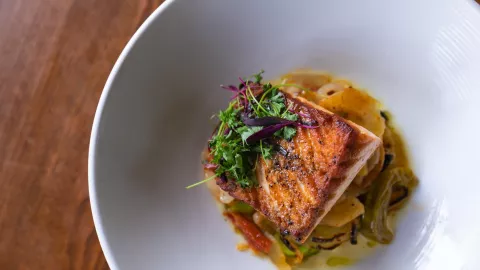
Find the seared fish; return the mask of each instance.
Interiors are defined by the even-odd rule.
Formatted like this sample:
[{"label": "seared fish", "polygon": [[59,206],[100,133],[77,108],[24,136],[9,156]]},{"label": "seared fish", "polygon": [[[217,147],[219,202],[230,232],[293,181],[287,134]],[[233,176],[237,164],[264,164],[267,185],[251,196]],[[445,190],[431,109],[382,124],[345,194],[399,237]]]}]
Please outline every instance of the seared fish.
[{"label": "seared fish", "polygon": [[305,99],[285,94],[287,103],[303,122],[309,122],[317,128],[307,128],[297,127],[297,133],[291,141],[281,140],[276,141],[280,150],[269,160],[259,159],[256,172],[258,183],[257,187],[242,189],[234,180],[217,179],[216,181],[220,188],[226,191],[233,197],[249,204],[258,211],[262,212],[269,220],[276,224],[282,234],[290,237],[300,243],[305,242],[313,230],[330,210],[374,152],[381,144],[381,140],[366,129],[340,117]]}]

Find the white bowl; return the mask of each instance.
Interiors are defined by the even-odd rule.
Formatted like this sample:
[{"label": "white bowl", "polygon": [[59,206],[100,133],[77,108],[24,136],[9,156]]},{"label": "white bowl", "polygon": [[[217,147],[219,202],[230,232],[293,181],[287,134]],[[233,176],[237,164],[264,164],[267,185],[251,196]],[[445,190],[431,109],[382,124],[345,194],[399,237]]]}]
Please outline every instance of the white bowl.
[{"label": "white bowl", "polygon": [[393,114],[404,135],[420,185],[404,216],[400,219],[394,243],[376,250],[373,255],[353,265],[351,269],[479,269],[480,215],[476,206],[480,205],[479,153],[480,115],[480,9],[474,1],[460,0],[423,0],[387,1],[383,0],[261,1],[254,0],[232,1],[203,0],[199,1],[166,1],[140,28],[121,55],[109,78],[99,104],[93,127],[89,160],[89,179],[91,203],[97,231],[107,260],[112,269],[276,269],[270,262],[235,250],[237,238],[221,216],[204,186],[187,191],[184,187],[200,179],[200,153],[212,128],[208,117],[226,105],[229,94],[219,88],[219,84],[235,82],[237,77],[252,74],[263,68],[269,79],[296,68],[307,67],[324,70],[349,79],[374,94]]}]

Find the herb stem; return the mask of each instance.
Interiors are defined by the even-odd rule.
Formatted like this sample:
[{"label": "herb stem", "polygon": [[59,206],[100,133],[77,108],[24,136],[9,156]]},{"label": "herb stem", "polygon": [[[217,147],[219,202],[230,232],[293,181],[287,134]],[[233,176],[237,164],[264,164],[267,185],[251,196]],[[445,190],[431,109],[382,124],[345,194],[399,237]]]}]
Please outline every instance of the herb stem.
[{"label": "herb stem", "polygon": [[290,112],[290,110],[292,107],[293,106],[292,103],[289,103],[288,107],[287,107],[281,116],[282,118],[286,116],[285,115],[289,112]]},{"label": "herb stem", "polygon": [[224,130],[225,122],[222,121],[218,130],[217,136],[221,136],[219,135],[223,134]]},{"label": "herb stem", "polygon": [[273,86],[271,87],[266,91],[264,92],[260,100],[260,103],[262,103],[267,94],[272,91],[275,87]]},{"label": "herb stem", "polygon": [[215,178],[216,177],[217,177],[216,175],[212,175],[212,176],[207,178],[203,180],[193,184],[186,187],[186,189],[189,189],[202,184],[207,182]]},{"label": "herb stem", "polygon": [[[251,95],[253,100],[257,103],[258,107],[261,109],[267,114],[269,113],[266,109],[262,107],[260,103],[255,97],[253,94],[253,92],[251,90],[250,86],[247,86],[247,89],[250,94]],[[255,111],[257,114],[258,116],[258,112],[255,109],[254,107],[253,107]]]}]

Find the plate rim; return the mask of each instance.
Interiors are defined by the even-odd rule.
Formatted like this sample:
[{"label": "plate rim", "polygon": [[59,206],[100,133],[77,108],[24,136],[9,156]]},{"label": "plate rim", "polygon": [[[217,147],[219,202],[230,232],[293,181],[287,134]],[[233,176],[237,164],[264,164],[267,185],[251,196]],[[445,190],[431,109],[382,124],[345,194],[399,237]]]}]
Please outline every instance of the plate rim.
[{"label": "plate rim", "polygon": [[175,0],[165,0],[142,24],[135,32],[123,49],[116,61],[108,77],[102,92],[95,112],[90,138],[88,156],[88,189],[91,209],[94,225],[100,244],[101,248],[106,259],[107,263],[112,270],[119,269],[106,237],[98,204],[95,174],[96,168],[95,164],[96,160],[97,145],[99,128],[106,101],[111,91],[114,82],[126,58],[130,53],[135,45],[157,17],[168,9]]}]

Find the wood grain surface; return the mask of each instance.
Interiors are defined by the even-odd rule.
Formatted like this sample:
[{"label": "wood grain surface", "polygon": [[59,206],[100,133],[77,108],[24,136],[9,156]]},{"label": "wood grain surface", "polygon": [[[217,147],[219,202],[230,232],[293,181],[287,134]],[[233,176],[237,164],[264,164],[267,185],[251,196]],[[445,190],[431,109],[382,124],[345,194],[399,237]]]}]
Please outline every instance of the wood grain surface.
[{"label": "wood grain surface", "polygon": [[107,77],[115,61],[128,40],[150,13],[163,1],[159,0],[0,0],[0,270],[33,269],[53,270],[58,269],[108,269],[94,229],[89,202],[87,183],[87,159],[89,139],[94,114],[99,97]]}]

